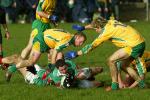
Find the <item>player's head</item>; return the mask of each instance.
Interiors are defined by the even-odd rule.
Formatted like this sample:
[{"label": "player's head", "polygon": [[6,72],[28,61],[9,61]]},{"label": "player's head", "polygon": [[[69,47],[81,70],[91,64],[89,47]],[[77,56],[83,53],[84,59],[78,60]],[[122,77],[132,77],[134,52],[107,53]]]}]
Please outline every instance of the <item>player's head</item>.
[{"label": "player's head", "polygon": [[77,32],[76,34],[75,32],[74,38],[75,38],[74,42],[74,46],[81,46],[86,40],[86,35],[82,32]]},{"label": "player's head", "polygon": [[57,69],[58,69],[60,73],[65,74],[67,73],[67,67],[68,67],[64,59],[59,59],[57,60],[55,65]]},{"label": "player's head", "polygon": [[95,28],[97,32],[97,29],[101,29],[102,28],[106,25],[107,21],[107,20],[101,17],[97,17],[99,18],[95,18],[92,22],[91,24],[93,28]]}]

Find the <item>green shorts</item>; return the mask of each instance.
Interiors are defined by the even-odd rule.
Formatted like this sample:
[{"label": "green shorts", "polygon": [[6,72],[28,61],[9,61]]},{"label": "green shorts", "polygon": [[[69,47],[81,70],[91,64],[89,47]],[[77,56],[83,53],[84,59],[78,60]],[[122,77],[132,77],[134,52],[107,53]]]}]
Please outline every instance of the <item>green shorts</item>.
[{"label": "green shorts", "polygon": [[134,58],[141,57],[143,55],[145,48],[145,42],[143,42],[141,43],[136,46],[132,48],[131,56]]},{"label": "green shorts", "polygon": [[44,32],[46,29],[50,29],[51,28],[49,23],[43,23],[42,21],[38,20],[34,20],[34,22],[32,24],[32,30],[37,29],[39,33],[40,32]]},{"label": "green shorts", "polygon": [[49,50],[50,49],[47,45],[44,40],[43,34],[42,33],[38,33],[35,37],[33,41],[33,49],[38,51],[42,53],[43,53]]}]

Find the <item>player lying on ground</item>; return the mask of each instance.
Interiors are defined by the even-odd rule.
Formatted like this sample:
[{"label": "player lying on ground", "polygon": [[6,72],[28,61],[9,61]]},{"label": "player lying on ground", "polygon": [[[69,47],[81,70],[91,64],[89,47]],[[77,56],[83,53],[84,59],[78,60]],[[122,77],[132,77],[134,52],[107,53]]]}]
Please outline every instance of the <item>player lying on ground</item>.
[{"label": "player lying on ground", "polygon": [[68,32],[67,32],[62,29],[49,29],[47,30],[41,34],[36,34],[38,35],[34,38],[33,43],[32,49],[30,55],[28,59],[24,60],[22,59],[21,61],[17,62],[14,61],[13,56],[2,58],[0,60],[0,64],[4,63],[9,64],[16,64],[16,66],[10,67],[8,71],[8,76],[15,72],[17,68],[27,67],[31,66],[37,62],[40,57],[42,53],[49,51],[51,49],[53,49],[51,64],[51,68],[55,63],[56,61],[56,57],[59,52],[61,53],[62,50],[67,47],[71,45],[77,46],[81,46],[86,40],[86,36],[81,32],[79,32],[73,35]]},{"label": "player lying on ground", "polygon": [[[143,78],[144,80],[146,73],[150,71],[150,52],[149,51],[145,51],[142,57],[142,60],[144,65],[140,68],[137,66],[136,65],[134,60],[130,65],[131,66],[134,68],[142,80]],[[138,85],[136,81],[127,73],[126,72],[125,79],[124,81],[122,78],[121,71],[121,67],[122,67],[119,63],[118,70],[119,72],[118,77],[119,87],[122,88],[127,88],[125,87],[133,88],[137,86]]]},{"label": "player lying on ground", "polygon": [[71,59],[81,55],[86,54],[104,42],[104,41],[109,40],[118,47],[120,47],[120,49],[113,53],[108,59],[108,64],[110,69],[112,81],[111,87],[107,90],[112,90],[110,89],[116,90],[119,88],[118,81],[118,77],[117,79],[118,73],[116,63],[118,61],[122,61],[122,65],[125,66],[124,69],[125,70],[138,82],[139,82],[140,87],[143,88],[145,85],[144,81],[140,79],[140,78],[137,74],[129,65],[133,60],[136,60],[136,65],[140,67],[139,65],[141,65],[141,57],[145,49],[145,42],[144,38],[140,35],[140,33],[130,26],[124,24],[118,21],[114,20],[108,20],[108,21],[102,18],[96,18],[92,23],[84,27],[85,26],[74,26],[73,28],[79,29],[81,31],[85,29],[95,29],[96,31],[97,32],[101,34],[92,42],[93,43],[87,45],[79,51],[77,52],[72,51],[67,53],[66,56],[66,58],[70,58]]},{"label": "player lying on ground", "polygon": [[103,85],[100,82],[93,80],[92,81],[90,80],[94,78],[94,76],[102,72],[102,68],[101,67],[85,68],[77,68],[76,64],[71,61],[67,60],[66,61],[61,59],[60,59],[56,61],[56,66],[54,70],[52,71],[40,68],[36,63],[34,66],[25,68],[26,67],[18,69],[24,77],[25,81],[29,83],[30,84],[42,85],[43,86],[50,85],[54,85],[58,87],[64,88],[77,87],[83,88],[98,87]]}]

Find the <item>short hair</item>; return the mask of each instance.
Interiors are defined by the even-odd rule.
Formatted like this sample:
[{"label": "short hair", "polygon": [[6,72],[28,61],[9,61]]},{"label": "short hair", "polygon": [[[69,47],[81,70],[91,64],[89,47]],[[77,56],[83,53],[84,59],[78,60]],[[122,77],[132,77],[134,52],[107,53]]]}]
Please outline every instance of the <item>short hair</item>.
[{"label": "short hair", "polygon": [[85,34],[86,33],[84,33],[80,31],[79,31],[75,33],[75,36],[85,37],[84,38],[86,42],[87,38]]},{"label": "short hair", "polygon": [[91,23],[91,25],[95,28],[101,27],[102,28],[105,26],[108,21],[102,17],[98,17],[94,19]]},{"label": "short hair", "polygon": [[61,66],[67,65],[64,59],[58,59],[55,64],[56,68],[63,67]]}]

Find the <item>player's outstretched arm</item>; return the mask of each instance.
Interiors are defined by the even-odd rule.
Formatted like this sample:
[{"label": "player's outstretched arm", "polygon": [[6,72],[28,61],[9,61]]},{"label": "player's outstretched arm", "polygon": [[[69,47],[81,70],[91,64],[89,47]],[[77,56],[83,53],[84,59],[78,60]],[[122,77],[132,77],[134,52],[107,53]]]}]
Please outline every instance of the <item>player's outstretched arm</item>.
[{"label": "player's outstretched arm", "polygon": [[76,58],[78,55],[76,51],[69,51],[65,53],[64,58],[68,60]]},{"label": "player's outstretched arm", "polygon": [[72,26],[72,30],[73,29],[77,31],[83,31],[87,29],[93,29],[93,28],[91,24],[84,26],[78,25],[76,24]]},{"label": "player's outstretched arm", "polygon": [[70,59],[68,60],[73,59],[84,54],[86,54],[90,51],[92,50],[92,44],[88,44],[80,50],[78,51],[68,51],[66,54],[65,52],[64,58],[66,59]]}]

